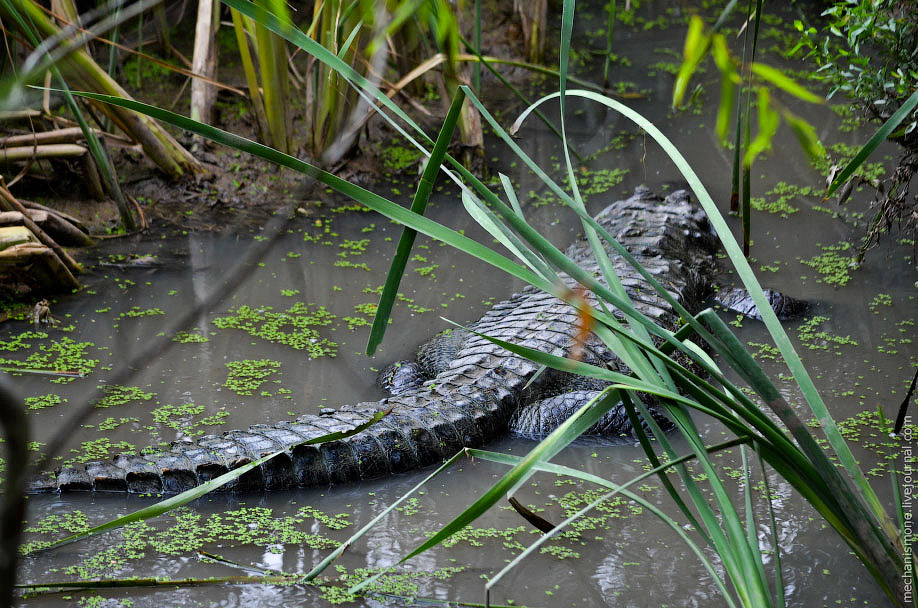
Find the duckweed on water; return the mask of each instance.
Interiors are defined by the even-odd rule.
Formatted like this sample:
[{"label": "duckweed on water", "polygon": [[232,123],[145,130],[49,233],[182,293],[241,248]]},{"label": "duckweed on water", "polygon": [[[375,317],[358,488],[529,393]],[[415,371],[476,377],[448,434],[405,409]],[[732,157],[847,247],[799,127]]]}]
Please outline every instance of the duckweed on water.
[{"label": "duckweed on water", "polygon": [[357,269],[366,271],[371,272],[370,267],[365,263],[355,263],[348,260],[343,259],[335,261],[333,265],[336,267]]},{"label": "duckweed on water", "polygon": [[44,332],[30,331],[26,331],[14,336],[8,340],[0,340],[0,351],[5,351],[14,352],[32,347],[32,340],[42,340],[48,338],[48,334]]},{"label": "duckweed on water", "polygon": [[385,169],[390,172],[401,172],[418,162],[422,155],[420,151],[396,145],[392,145],[383,147],[380,154],[380,159]]},{"label": "duckweed on water", "polygon": [[777,362],[783,362],[783,357],[778,349],[770,344],[757,342],[753,341],[749,341],[747,344],[752,347],[758,349],[755,353],[752,353],[752,357],[760,361],[766,359]]},{"label": "duckweed on water", "polygon": [[[829,175],[832,165],[836,163],[843,168],[858,152],[858,147],[839,142],[828,147],[828,150],[831,154],[822,159],[812,159],[811,162],[814,167],[825,176]],[[862,164],[858,172],[864,179],[873,180],[882,178],[886,172],[882,163],[878,162]]]},{"label": "duckweed on water", "polygon": [[136,446],[126,441],[113,442],[105,437],[97,439],[81,442],[81,447],[79,450],[75,449],[71,449],[72,457],[64,461],[63,466],[71,466],[75,463],[85,463],[96,460],[108,460],[121,453],[131,455],[135,455],[137,451]]},{"label": "duckweed on water", "polygon": [[242,306],[237,309],[230,309],[228,316],[216,318],[212,322],[221,329],[237,329],[270,342],[284,344],[298,350],[306,350],[311,358],[317,358],[321,356],[334,356],[337,348],[336,343],[320,337],[315,327],[329,326],[336,317],[322,306],[312,309],[301,301],[283,312],[273,312],[273,308],[269,306],[257,308]]},{"label": "duckweed on water", "polygon": [[[622,182],[628,171],[627,169],[607,169],[593,170],[581,167],[576,174],[577,184],[583,197],[587,199],[591,196],[605,193]],[[569,187],[569,179],[565,177],[563,181],[566,187]]]},{"label": "duckweed on water", "polygon": [[155,316],[160,316],[165,314],[163,310],[157,307],[146,309],[141,309],[138,306],[134,306],[126,312],[119,313],[119,318],[137,318]]},{"label": "duckweed on water", "polygon": [[[865,474],[875,477],[886,477],[890,464],[895,462],[901,452],[903,440],[901,435],[897,436],[890,436],[892,429],[892,422],[888,419],[884,422],[876,410],[870,410],[861,412],[837,423],[838,428],[844,438],[851,443],[858,444],[863,448],[872,452],[877,457],[877,464]],[[904,430],[903,435],[911,436],[918,432],[918,425],[910,424]],[[911,455],[909,464],[913,466],[918,462],[918,457]],[[814,419],[807,422],[812,426],[819,426],[819,422]]]},{"label": "duckweed on water", "polygon": [[[158,530],[145,522],[131,523],[120,530],[120,543],[113,537],[109,547],[65,569],[66,573],[84,579],[115,573],[127,567],[130,561],[145,559],[148,551],[170,556],[190,555],[212,544],[219,543],[221,547],[246,545],[264,547],[273,553],[282,553],[284,545],[304,546],[318,551],[337,547],[339,542],[321,535],[308,532],[315,520],[341,526],[342,516],[331,516],[310,507],[298,510],[294,516],[274,517],[271,508],[253,507],[212,514],[206,517],[187,508],[179,508],[163,517],[170,523],[165,529]],[[39,536],[31,539],[20,548],[24,552],[49,545],[49,538],[59,537],[62,531],[72,534],[86,531],[90,526],[84,513],[78,511],[64,516],[48,515],[28,528],[26,532]]]},{"label": "duckweed on water", "polygon": [[830,319],[827,317],[817,315],[806,321],[798,328],[798,338],[812,350],[828,350],[829,344],[857,346],[859,344],[848,335],[843,337],[832,335],[825,331],[817,331],[818,326]]},{"label": "duckweed on water", "polygon": [[892,307],[892,299],[890,294],[879,293],[875,296],[868,305],[869,310],[875,314],[879,314],[879,307]]},{"label": "duckweed on water", "polygon": [[[620,496],[615,496],[598,504],[590,514],[580,518],[559,534],[558,538],[566,538],[570,540],[582,540],[582,534],[587,531],[606,530],[610,528],[608,521],[612,519],[624,519],[630,516],[642,514],[643,510],[640,506]],[[605,494],[606,490],[588,490],[583,492],[571,491],[554,500],[562,507],[565,517],[569,517],[587,505],[593,502]]]},{"label": "duckweed on water", "polygon": [[346,239],[338,244],[339,249],[342,249],[336,254],[338,257],[345,258],[351,256],[355,256],[363,254],[366,250],[370,242],[369,239],[354,240]]},{"label": "duckweed on water", "polygon": [[[383,570],[383,574],[366,588],[366,595],[383,594],[398,596],[404,598],[412,598],[417,596],[420,590],[419,582],[430,579],[444,581],[466,570],[468,567],[445,567],[430,571],[422,571],[416,572],[406,571],[398,572],[391,568]],[[357,568],[350,574],[345,567],[338,565],[334,567],[338,574],[337,585],[332,585],[325,582],[320,586],[323,599],[334,605],[356,601],[357,597],[347,593],[347,588],[372,576],[379,574],[381,570],[377,568]]]},{"label": "duckweed on water", "polygon": [[227,378],[223,386],[243,396],[250,396],[263,385],[267,378],[279,370],[281,366],[280,362],[267,359],[246,360],[227,362],[226,366],[229,370]]},{"label": "duckweed on water", "polygon": [[403,503],[403,505],[396,508],[396,510],[402,513],[407,516],[411,516],[418,513],[421,509],[419,500],[415,497],[411,497]]},{"label": "duckweed on water", "polygon": [[139,419],[135,417],[123,417],[116,419],[113,417],[107,417],[104,421],[100,422],[97,427],[99,431],[107,431],[112,430],[126,423],[140,423]]},{"label": "duckweed on water", "polygon": [[452,547],[461,542],[465,542],[474,547],[482,547],[487,539],[497,539],[501,540],[504,547],[516,551],[520,551],[524,550],[524,546],[515,538],[517,534],[526,533],[527,527],[522,525],[517,527],[503,529],[495,528],[483,528],[467,527],[457,532],[441,544],[445,547]]},{"label": "duckweed on water", "polygon": [[799,187],[782,181],[777,183],[773,189],[767,192],[765,197],[752,197],[750,200],[751,206],[755,209],[773,214],[777,214],[785,218],[794,213],[798,212],[799,208],[793,206],[789,203],[795,198],[803,196],[816,196],[821,193],[815,188],[811,187]]},{"label": "duckweed on water", "polygon": [[192,418],[203,413],[205,408],[192,402],[178,406],[170,404],[163,405],[152,410],[151,413],[155,422],[166,426],[176,431],[181,431],[188,435],[203,434],[203,430],[199,433],[193,433],[196,426],[221,424],[229,414],[223,410],[205,420],[193,422]]},{"label": "duckweed on water", "polygon": [[25,403],[28,410],[39,410],[55,406],[67,401],[67,400],[54,393],[50,394],[28,397],[25,398]]},{"label": "duckweed on water", "polygon": [[123,405],[132,401],[136,401],[151,400],[156,394],[152,392],[144,392],[141,388],[134,386],[106,385],[104,388],[104,396],[96,405],[97,408],[105,408]]},{"label": "duckweed on water", "polygon": [[[69,371],[87,375],[91,373],[99,363],[99,359],[90,359],[85,356],[90,348],[96,346],[91,342],[76,342],[68,337],[62,337],[48,344],[40,344],[37,351],[32,352],[25,360],[10,358],[0,358],[0,365],[29,369],[51,371]],[[31,348],[32,344],[23,341],[27,339],[46,337],[48,335],[40,332],[24,332],[9,342],[1,343],[0,350],[8,350],[13,351]],[[51,381],[57,383],[66,383],[75,379],[60,377]]]},{"label": "duckweed on water", "polygon": [[816,281],[844,287],[850,279],[850,271],[854,264],[854,258],[841,253],[851,249],[851,244],[847,242],[842,242],[836,245],[821,246],[823,253],[808,260],[800,260],[804,265],[814,268],[823,277]]},{"label": "duckweed on water", "polygon": [[180,331],[173,337],[173,341],[183,344],[198,343],[205,343],[209,341],[208,337],[200,334],[184,331]]},{"label": "duckweed on water", "polygon": [[[432,311],[433,309],[417,305],[414,299],[409,297],[399,291],[396,297],[399,302],[405,303],[410,311],[416,314],[421,314]],[[363,289],[363,293],[379,295],[382,295],[383,285],[373,288],[367,287]],[[368,308],[366,312],[362,310],[357,311],[371,316],[375,314],[377,303],[371,303],[367,304],[356,305],[359,307],[373,307],[370,313]]]}]

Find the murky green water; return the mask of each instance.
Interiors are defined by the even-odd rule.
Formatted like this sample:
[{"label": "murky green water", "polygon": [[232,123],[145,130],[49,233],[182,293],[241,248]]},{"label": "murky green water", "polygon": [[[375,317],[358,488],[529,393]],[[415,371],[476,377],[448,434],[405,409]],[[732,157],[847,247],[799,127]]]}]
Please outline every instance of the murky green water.
[{"label": "murky green water", "polygon": [[[292,219],[287,233],[230,299],[203,314],[192,331],[208,341],[177,344],[160,360],[146,361],[131,385],[146,395],[96,412],[62,452],[63,459],[99,457],[191,435],[274,421],[330,405],[382,398],[374,383],[377,368],[409,356],[417,345],[447,325],[440,316],[461,322],[476,320],[487,307],[522,286],[427,238],[419,239],[384,347],[372,360],[363,355],[368,326],[347,327],[370,320],[361,305],[374,303],[401,228],[370,212]],[[835,217],[817,209],[816,197],[793,197],[787,202],[800,210],[786,217],[756,211],[753,221],[755,265],[762,283],[814,303],[805,318],[787,324],[835,417],[841,421],[878,408],[893,417],[917,364],[914,248],[888,236],[842,288],[823,282],[816,270],[802,263],[843,242],[858,244],[870,193],[863,192]],[[201,561],[198,548],[259,570],[306,572],[326,554],[331,541],[343,540],[429,473],[422,472],[341,487],[241,496],[215,496],[176,516],[161,516],[126,545],[117,531],[24,561],[21,581],[47,581],[89,577],[161,576],[172,579],[253,574],[238,567]],[[160,268],[127,270],[99,266],[87,282],[91,291],[59,300],[52,311],[74,330],[32,340],[32,352],[63,338],[88,343],[83,358],[100,360],[87,378],[59,386],[43,376],[14,377],[13,382],[24,397],[58,394],[68,401],[29,413],[35,440],[44,442],[92,390],[180,314],[225,280],[230,267],[261,234],[242,233],[113,243],[91,254],[112,263],[123,250],[159,255]],[[583,528],[579,539],[551,540],[548,552],[533,556],[492,591],[491,601],[543,606],[710,606],[724,603],[696,557],[658,520],[624,503],[609,506]],[[881,606],[885,600],[844,545],[781,480],[769,475],[790,606]],[[673,80],[662,65],[650,76],[646,65],[678,60],[660,49],[681,47],[682,27],[640,32],[621,27],[615,49],[632,62],[615,73],[648,96],[631,104],[663,129],[690,160],[715,199],[727,208],[731,156],[713,141],[714,74],[703,75],[709,90],[698,109],[670,115],[666,109]],[[453,547],[436,549],[412,560],[405,571],[420,572],[417,579],[392,581],[391,593],[482,602],[484,582],[537,537],[511,509],[488,511]],[[389,567],[460,511],[501,474],[500,466],[469,461],[433,480],[415,500],[387,519],[337,561],[347,575],[359,568]],[[589,105],[571,103],[568,134],[586,154],[610,147],[587,165],[592,169],[627,169],[622,183],[587,198],[594,212],[642,182],[661,192],[682,182],[662,153],[622,118]],[[225,585],[104,592],[113,606],[125,599],[136,605],[320,605],[321,590],[294,586]],[[299,303],[337,315],[307,344],[335,352],[321,357],[217,324],[244,305],[264,313],[284,313]],[[147,497],[74,494],[30,497],[30,521],[80,511],[92,525],[152,503]],[[570,218],[556,203],[526,194],[539,185],[494,143],[487,156],[517,183],[528,217],[562,246],[578,232]],[[800,187],[822,185],[789,133],[780,132],[773,152],[754,166],[754,194],[766,196],[781,181]],[[640,448],[586,443],[566,450],[556,460],[623,483],[643,470]],[[539,476],[518,497],[557,523],[587,490],[551,476]],[[233,391],[227,363],[266,359],[280,364],[247,396]],[[826,108],[794,108],[815,121],[825,144],[864,142],[864,131],[840,133],[841,119]],[[465,217],[453,186],[437,194],[430,216],[481,238],[482,234]],[[560,148],[549,133],[533,121],[521,131],[522,141],[544,167],[561,161]],[[851,424],[857,454],[867,470],[883,462],[882,432]],[[534,443],[508,437],[489,448],[523,455]],[[745,320],[737,332],[745,342],[764,342],[762,325]],[[87,594],[65,593],[27,601],[26,605],[86,601]],[[650,480],[639,491],[673,511],[657,482]],[[377,191],[407,201],[412,184],[378,185]],[[760,538],[769,539],[766,502],[755,500]],[[306,506],[328,515],[347,514],[348,527],[333,529]],[[738,452],[718,459],[727,476],[739,466]],[[8,322],[0,330],[7,341],[30,327]],[[361,600],[371,606],[406,604],[393,596]],[[709,441],[719,440],[721,429],[698,420]],[[888,497],[889,480],[877,469],[876,486]],[[812,338],[799,340],[800,327],[808,322]],[[797,393],[784,381],[781,388],[794,403]],[[300,532],[295,542],[282,542],[290,529]],[[209,540],[191,531],[209,529]]]}]

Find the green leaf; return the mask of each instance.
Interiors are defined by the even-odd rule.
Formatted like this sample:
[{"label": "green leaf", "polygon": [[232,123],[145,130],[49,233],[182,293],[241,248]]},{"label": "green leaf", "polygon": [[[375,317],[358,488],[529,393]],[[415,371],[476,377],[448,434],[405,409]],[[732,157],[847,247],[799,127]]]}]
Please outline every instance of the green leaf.
[{"label": "green leaf", "polygon": [[779,70],[765,64],[755,62],[751,64],[751,71],[768,82],[801,100],[811,103],[820,104],[825,104],[825,99],[809,91],[784,74]]},{"label": "green leaf", "polygon": [[918,88],[902,105],[877,131],[849,162],[842,171],[838,174],[830,185],[825,195],[824,200],[830,196],[851,177],[873,152],[898,126],[918,105]]},{"label": "green leaf", "polygon": [[770,95],[767,89],[763,87],[758,90],[758,105],[757,109],[758,125],[758,132],[745,151],[743,162],[746,168],[751,167],[756,157],[763,152],[771,148],[771,143],[779,125],[779,113],[770,106]]},{"label": "green leaf", "polygon": [[[366,349],[366,355],[372,356],[382,341],[397,294],[399,285],[407,264],[416,235],[416,230],[405,227],[400,237],[375,314]],[[422,216],[425,210],[437,176],[460,114],[465,95],[462,90],[457,90],[446,118],[441,128],[432,152],[426,163],[411,205],[411,212]]]},{"label": "green leaf", "polygon": [[791,128],[796,136],[801,147],[811,160],[824,158],[826,153],[825,149],[818,137],[814,128],[810,123],[787,110],[783,110],[782,114],[785,120]]},{"label": "green leaf", "polygon": [[704,21],[697,15],[693,15],[690,21],[683,52],[683,60],[676,78],[673,93],[672,103],[673,107],[678,107],[681,103],[691,78],[707,51],[710,44],[710,36],[704,33]]}]

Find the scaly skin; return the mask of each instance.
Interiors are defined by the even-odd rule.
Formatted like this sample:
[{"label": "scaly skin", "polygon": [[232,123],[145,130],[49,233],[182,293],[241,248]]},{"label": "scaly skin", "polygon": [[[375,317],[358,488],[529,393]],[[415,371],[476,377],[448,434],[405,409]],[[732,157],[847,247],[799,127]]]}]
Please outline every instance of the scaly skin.
[{"label": "scaly skin", "polygon": [[[465,446],[480,446],[507,432],[512,419],[516,431],[544,435],[596,393],[573,384],[563,374],[547,371],[526,388],[539,366],[470,333],[458,341],[451,356],[427,366],[431,378],[405,392],[376,402],[364,402],[271,425],[263,424],[189,442],[175,442],[169,452],[146,456],[120,456],[112,462],[95,462],[76,468],[69,468],[35,481],[33,491],[81,490],[176,494],[253,460],[284,448],[288,451],[243,476],[227,489],[242,491],[335,484],[390,475],[441,462]],[[611,204],[596,217],[656,278],[677,296],[688,286],[690,267],[696,273],[710,273],[714,236],[701,210],[680,190],[663,201],[640,187],[630,199]],[[569,305],[543,292],[528,288],[491,308],[472,328],[479,332],[563,357],[569,352],[577,331],[577,314]],[[618,255],[610,251],[611,260],[637,309],[671,329],[677,320],[668,304]],[[290,448],[306,440],[361,425],[379,411],[392,407],[391,413],[375,425],[346,439]],[[627,372],[619,360],[594,338],[584,345],[582,360]],[[629,434],[632,429],[621,409],[608,414],[594,431],[608,435]],[[588,271],[600,273],[585,240],[579,239],[566,253]]]}]

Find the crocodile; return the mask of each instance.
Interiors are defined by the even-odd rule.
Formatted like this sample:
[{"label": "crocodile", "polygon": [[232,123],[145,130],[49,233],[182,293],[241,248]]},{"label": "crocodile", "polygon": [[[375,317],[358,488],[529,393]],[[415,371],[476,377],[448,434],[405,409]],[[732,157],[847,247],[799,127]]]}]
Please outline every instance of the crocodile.
[{"label": "crocodile", "polygon": [[[49,473],[33,481],[31,491],[103,491],[166,494],[181,492],[281,449],[283,453],[239,477],[223,488],[239,492],[335,484],[382,477],[442,462],[465,446],[481,446],[510,431],[534,435],[546,434],[600,391],[602,387],[566,373],[540,369],[539,365],[509,352],[477,334],[484,334],[560,356],[568,354],[576,342],[581,360],[628,373],[626,366],[595,337],[578,337],[578,312],[569,304],[531,286],[490,308],[470,329],[444,333],[422,347],[415,364],[396,366],[412,380],[382,400],[343,406],[272,424],[262,424],[187,441],[177,441],[160,453],[137,456],[121,455],[110,461],[95,461]],[[703,211],[684,190],[673,192],[663,200],[642,186],[628,199],[611,203],[595,219],[676,297],[686,301],[713,272],[716,237]],[[674,329],[678,319],[671,306],[610,246],[607,255],[636,308],[668,329]],[[633,431],[621,403],[588,431],[610,437],[630,435]],[[582,236],[565,253],[594,276],[602,274],[587,242]],[[385,409],[390,412],[373,425],[346,438],[305,445],[304,441],[363,425]],[[670,424],[654,405],[651,414],[665,427]],[[575,282],[562,274],[562,280],[573,290]]]}]

